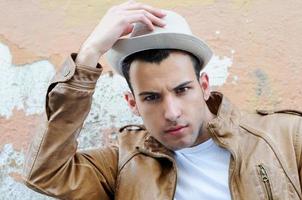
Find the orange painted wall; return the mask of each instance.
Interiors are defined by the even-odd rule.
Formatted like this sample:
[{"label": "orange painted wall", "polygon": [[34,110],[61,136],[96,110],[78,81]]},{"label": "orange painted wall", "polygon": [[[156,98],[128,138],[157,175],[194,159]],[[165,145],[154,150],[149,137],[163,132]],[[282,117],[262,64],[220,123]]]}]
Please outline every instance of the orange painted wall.
[{"label": "orange painted wall", "polygon": [[[0,91],[0,184],[0,199],[45,199],[45,198],[25,188],[20,182],[20,175],[25,152],[34,133],[43,129],[43,103],[46,86],[54,72],[58,70],[65,57],[72,52],[77,52],[81,44],[96,25],[104,13],[112,5],[122,1],[96,0],[79,1],[41,0],[37,1],[0,1],[0,72],[1,76]],[[146,0],[147,3],[176,11],[185,16],[191,26],[194,33],[206,41],[213,48],[216,60],[211,64],[225,71],[211,70],[213,80],[222,80],[224,84],[213,87],[224,93],[239,107],[244,110],[252,111],[256,108],[271,109],[289,108],[302,110],[302,50],[302,0],[289,0],[285,2],[280,0],[271,1],[267,0],[193,0],[183,1],[179,0],[169,1]],[[123,80],[117,76],[107,73],[100,79],[92,112],[89,116],[80,139],[80,147],[85,148],[104,145],[114,139],[117,128],[123,124],[133,121],[140,121],[130,114],[120,94],[125,87]],[[107,72],[111,70],[104,60],[100,60]],[[38,79],[38,74],[45,74]],[[126,114],[118,116],[122,112]]]}]

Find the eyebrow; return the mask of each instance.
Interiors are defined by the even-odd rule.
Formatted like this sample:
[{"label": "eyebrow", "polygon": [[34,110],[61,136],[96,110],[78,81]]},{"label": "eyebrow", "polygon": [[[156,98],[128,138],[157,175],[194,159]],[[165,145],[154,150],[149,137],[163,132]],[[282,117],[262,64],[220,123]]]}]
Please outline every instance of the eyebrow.
[{"label": "eyebrow", "polygon": [[187,81],[183,83],[182,83],[174,88],[172,89],[175,90],[176,90],[180,88],[184,87],[193,82],[194,81]]},{"label": "eyebrow", "polygon": [[143,96],[152,95],[159,94],[156,92],[142,92],[138,94],[140,95],[138,96]]},{"label": "eyebrow", "polygon": [[[187,81],[178,85],[174,88],[171,90],[176,90],[180,88],[184,87],[193,82],[194,81]],[[140,93],[139,92],[139,96],[153,95],[158,94],[157,92],[145,91]]]}]

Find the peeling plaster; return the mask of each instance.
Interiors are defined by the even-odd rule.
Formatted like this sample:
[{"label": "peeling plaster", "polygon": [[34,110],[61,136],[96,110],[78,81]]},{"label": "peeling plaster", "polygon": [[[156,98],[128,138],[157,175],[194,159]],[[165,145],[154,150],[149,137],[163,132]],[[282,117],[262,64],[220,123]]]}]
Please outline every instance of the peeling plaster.
[{"label": "peeling plaster", "polygon": [[213,56],[205,68],[202,72],[206,72],[208,74],[211,87],[212,86],[220,86],[226,83],[227,78],[229,74],[228,69],[232,66],[233,60],[234,59],[224,56],[225,57],[220,57],[216,55],[213,55]]},{"label": "peeling plaster", "polygon": [[3,117],[9,118],[12,114],[13,109],[24,110],[27,115],[38,114],[42,113],[44,108],[45,93],[49,82],[51,78],[54,74],[55,70],[53,66],[50,62],[45,60],[23,65],[17,66],[12,64],[12,56],[8,47],[0,42],[0,70],[1,74],[0,85],[0,116],[5,116]]},{"label": "peeling plaster", "polygon": [[234,75],[233,77],[232,84],[235,84],[236,85],[239,78],[237,77],[239,76]]},{"label": "peeling plaster", "polygon": [[132,114],[125,101],[123,97],[123,93],[129,90],[128,86],[124,78],[116,74],[106,73],[100,77],[97,83],[95,92],[93,98],[91,109],[85,121],[84,126],[81,133],[79,137],[79,148],[86,148],[100,146],[104,145],[104,135],[105,130],[111,129],[113,132],[110,137],[115,137],[117,132],[114,132],[116,130],[122,126],[129,124],[142,124],[142,119]]},{"label": "peeling plaster", "polygon": [[28,188],[20,182],[17,181],[12,177],[8,174],[16,173],[14,174],[21,174],[24,161],[24,153],[22,152],[15,151],[12,145],[10,144],[6,144],[0,151],[0,199],[18,200],[22,197],[22,200],[31,200],[33,199],[38,200],[42,200],[53,199],[40,194],[33,191]]}]

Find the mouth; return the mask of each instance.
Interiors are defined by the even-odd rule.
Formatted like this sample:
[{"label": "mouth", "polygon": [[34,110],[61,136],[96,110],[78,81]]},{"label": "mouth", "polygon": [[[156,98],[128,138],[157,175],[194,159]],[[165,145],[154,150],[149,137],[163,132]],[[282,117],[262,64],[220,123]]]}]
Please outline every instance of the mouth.
[{"label": "mouth", "polygon": [[175,126],[168,129],[164,131],[165,133],[175,136],[182,134],[184,131],[184,129],[188,127],[188,125],[183,126],[181,125],[177,126]]}]

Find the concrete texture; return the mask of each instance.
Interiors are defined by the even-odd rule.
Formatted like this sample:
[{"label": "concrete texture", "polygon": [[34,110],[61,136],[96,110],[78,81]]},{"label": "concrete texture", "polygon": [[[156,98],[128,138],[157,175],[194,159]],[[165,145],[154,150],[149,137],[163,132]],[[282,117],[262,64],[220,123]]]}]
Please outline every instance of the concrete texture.
[{"label": "concrete texture", "polygon": [[[68,53],[78,51],[81,44],[92,30],[106,10],[112,5],[121,2],[116,0],[108,1],[91,0],[85,1],[38,0],[32,1],[10,1],[0,0],[0,105],[0,199],[49,199],[28,189],[21,184],[21,172],[25,154],[30,140],[36,132],[42,130],[45,118],[44,111],[44,100],[47,84]],[[192,27],[193,32],[207,42],[213,48],[215,55],[205,70],[209,74],[210,82],[214,88],[224,93],[239,107],[250,112],[256,108],[272,109],[285,108],[302,109],[301,99],[302,93],[302,58],[300,49],[302,45],[302,1],[296,0],[289,0],[285,3],[280,0],[271,1],[265,0],[207,0],[203,1],[195,0],[184,1],[180,0],[168,1],[146,0],[145,2],[168,9],[174,10],[185,16]],[[100,60],[106,72],[98,81],[91,111],[86,120],[79,141],[79,148],[92,148],[98,146],[102,146],[115,141],[118,127],[128,123],[140,123],[140,119],[131,114],[123,101],[122,94],[127,88],[124,80],[111,72],[105,60]]]}]

